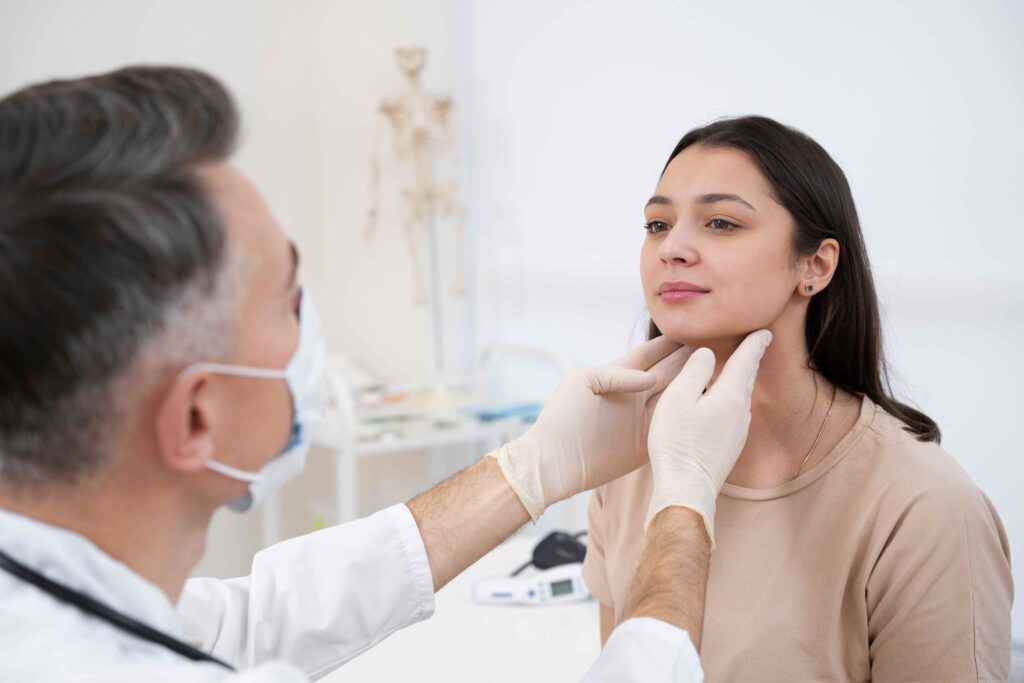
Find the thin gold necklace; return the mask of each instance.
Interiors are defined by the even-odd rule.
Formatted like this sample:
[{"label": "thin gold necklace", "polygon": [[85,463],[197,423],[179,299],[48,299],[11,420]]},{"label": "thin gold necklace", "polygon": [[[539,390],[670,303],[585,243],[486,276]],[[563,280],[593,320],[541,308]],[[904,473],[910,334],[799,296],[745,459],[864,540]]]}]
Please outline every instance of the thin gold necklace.
[{"label": "thin gold necklace", "polygon": [[833,408],[837,390],[837,386],[833,385],[833,393],[829,408],[819,431],[807,454],[794,473],[792,479],[795,480],[799,475],[803,467],[808,461],[823,433]]}]

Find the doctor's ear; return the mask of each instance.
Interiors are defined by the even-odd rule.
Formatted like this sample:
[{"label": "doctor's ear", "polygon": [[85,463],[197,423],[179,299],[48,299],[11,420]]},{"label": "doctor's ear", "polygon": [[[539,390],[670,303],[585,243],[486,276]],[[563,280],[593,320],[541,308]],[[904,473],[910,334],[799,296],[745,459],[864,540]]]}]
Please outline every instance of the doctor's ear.
[{"label": "doctor's ear", "polygon": [[800,276],[797,293],[808,298],[825,289],[831,281],[838,265],[840,250],[838,240],[829,238],[822,241],[815,253],[799,258],[798,265]]},{"label": "doctor's ear", "polygon": [[169,469],[179,472],[195,472],[203,469],[205,462],[215,455],[215,442],[210,419],[213,405],[208,373],[199,372],[186,375],[175,383],[164,398],[158,409],[156,423],[156,437],[160,458]]}]

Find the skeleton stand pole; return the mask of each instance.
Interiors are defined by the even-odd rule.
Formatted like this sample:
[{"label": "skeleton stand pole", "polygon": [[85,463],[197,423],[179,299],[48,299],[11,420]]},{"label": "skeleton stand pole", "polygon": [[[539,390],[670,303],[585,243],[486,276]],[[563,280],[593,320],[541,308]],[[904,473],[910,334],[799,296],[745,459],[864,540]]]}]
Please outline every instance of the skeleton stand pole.
[{"label": "skeleton stand pole", "polygon": [[430,279],[430,300],[434,364],[432,382],[438,389],[443,390],[445,348],[442,309],[442,293],[438,243],[437,242],[437,213],[434,207],[428,212],[427,225],[427,239]]}]

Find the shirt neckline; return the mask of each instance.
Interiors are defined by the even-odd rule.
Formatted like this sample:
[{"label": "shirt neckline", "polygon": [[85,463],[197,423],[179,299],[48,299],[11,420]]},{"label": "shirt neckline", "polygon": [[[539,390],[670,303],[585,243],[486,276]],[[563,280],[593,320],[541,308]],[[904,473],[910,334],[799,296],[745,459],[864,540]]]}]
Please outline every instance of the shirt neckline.
[{"label": "shirt neckline", "polygon": [[[0,508],[0,547],[15,559],[50,579],[78,591],[85,593],[114,609],[176,637],[180,637],[181,629],[175,609],[166,595],[156,586],[121,562],[108,555],[90,540],[81,534]],[[20,581],[0,570],[0,580]]]},{"label": "shirt neckline", "polygon": [[859,416],[857,422],[824,459],[795,479],[775,487],[762,489],[744,487],[727,483],[723,486],[721,494],[733,498],[748,500],[768,500],[785,497],[803,489],[810,485],[826,474],[846,456],[854,447],[873,422],[877,411],[877,406],[866,396],[862,396]]}]

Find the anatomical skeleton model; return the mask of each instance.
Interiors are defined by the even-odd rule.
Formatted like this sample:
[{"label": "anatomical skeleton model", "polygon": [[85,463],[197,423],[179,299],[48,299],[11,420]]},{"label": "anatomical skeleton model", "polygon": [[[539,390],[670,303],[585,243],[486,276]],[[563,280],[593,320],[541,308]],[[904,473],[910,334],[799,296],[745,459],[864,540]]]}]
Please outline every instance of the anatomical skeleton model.
[{"label": "anatomical skeleton model", "polygon": [[[426,49],[418,46],[396,48],[396,60],[399,68],[406,77],[405,91],[381,101],[371,159],[370,203],[365,234],[369,237],[375,231],[378,217],[380,170],[380,150],[384,134],[390,132],[394,145],[395,157],[412,169],[412,182],[401,188],[404,204],[403,229],[414,277],[415,303],[422,305],[428,301],[425,294],[427,286],[420,263],[420,236],[422,227],[434,228],[433,221],[438,217],[454,219],[455,270],[452,287],[453,294],[460,295],[465,292],[465,266],[463,248],[465,217],[463,209],[454,201],[459,186],[454,178],[439,182],[435,177],[435,165],[440,161],[457,159],[458,151],[452,119],[453,103],[448,96],[422,91],[420,79],[426,60]],[[436,252],[436,235],[432,232],[427,236],[430,240],[432,277],[430,285],[435,307],[439,300],[438,256]]]}]

